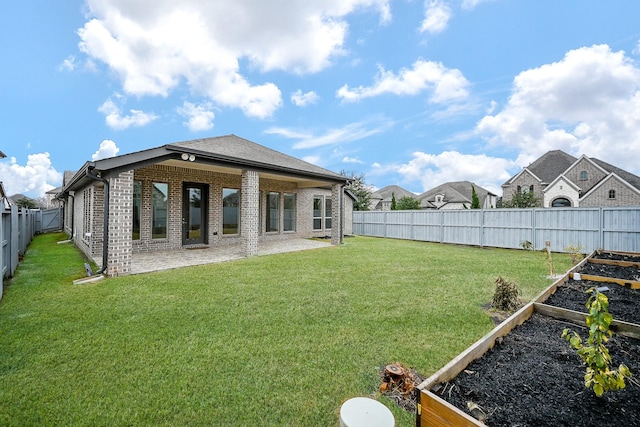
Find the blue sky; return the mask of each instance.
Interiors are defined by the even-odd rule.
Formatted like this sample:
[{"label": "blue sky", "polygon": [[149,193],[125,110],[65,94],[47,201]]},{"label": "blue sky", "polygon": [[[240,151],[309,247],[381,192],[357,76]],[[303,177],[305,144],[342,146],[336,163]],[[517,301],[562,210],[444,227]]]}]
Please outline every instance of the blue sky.
[{"label": "blue sky", "polygon": [[365,181],[376,189],[395,183],[417,194],[448,181],[469,180],[502,196],[500,184],[548,150],[561,149],[573,155],[596,157],[640,176],[640,2],[633,0],[600,1],[514,0],[319,0],[315,1],[201,0],[67,0],[63,2],[27,0],[5,4],[0,19],[0,148],[8,157],[0,161],[0,177],[8,194],[22,193],[35,197],[60,184],[64,170],[78,170],[85,161],[152,148],[167,143],[232,133],[337,172],[343,170],[365,175]]}]

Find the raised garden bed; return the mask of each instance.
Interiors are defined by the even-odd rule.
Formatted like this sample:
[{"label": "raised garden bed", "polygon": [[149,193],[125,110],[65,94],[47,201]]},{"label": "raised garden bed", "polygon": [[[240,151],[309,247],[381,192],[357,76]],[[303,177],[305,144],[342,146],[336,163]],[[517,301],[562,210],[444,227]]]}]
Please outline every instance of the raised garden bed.
[{"label": "raised garden bed", "polygon": [[[637,313],[640,291],[632,290],[614,282],[573,280],[571,273],[580,271],[581,275],[599,261],[591,262],[596,255],[606,257],[610,255],[595,253],[543,292],[535,301],[524,307],[440,370],[420,384],[420,407],[417,421],[420,426],[530,426],[587,425],[640,426],[640,384],[637,379],[640,375],[640,328]],[[611,312],[615,319],[610,328],[616,333],[608,344],[614,367],[624,362],[635,376],[623,391],[605,393],[600,399],[583,385],[584,367],[581,359],[561,336],[563,329],[568,327],[581,334],[585,340],[588,334],[584,321],[588,295],[583,291],[594,286],[607,286]],[[624,254],[618,261],[633,262],[640,261],[640,254]]]}]

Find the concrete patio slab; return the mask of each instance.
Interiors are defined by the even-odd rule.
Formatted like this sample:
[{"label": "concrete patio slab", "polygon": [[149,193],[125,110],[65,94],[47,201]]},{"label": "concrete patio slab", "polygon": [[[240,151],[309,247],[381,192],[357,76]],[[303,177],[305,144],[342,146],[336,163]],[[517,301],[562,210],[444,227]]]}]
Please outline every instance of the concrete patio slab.
[{"label": "concrete patio slab", "polygon": [[[151,252],[152,253],[137,253],[132,256],[131,274],[138,274],[183,267],[236,260],[245,258],[240,244],[229,246],[213,246],[201,248]],[[260,242],[258,246],[258,256],[314,249],[331,246],[330,241],[326,242],[308,239],[293,239],[280,241]]]}]

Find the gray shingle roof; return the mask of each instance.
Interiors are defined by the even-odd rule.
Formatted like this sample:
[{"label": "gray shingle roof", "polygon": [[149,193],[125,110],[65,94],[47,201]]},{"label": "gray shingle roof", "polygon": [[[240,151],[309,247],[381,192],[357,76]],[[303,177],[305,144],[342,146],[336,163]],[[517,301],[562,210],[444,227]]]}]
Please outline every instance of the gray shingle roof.
[{"label": "gray shingle roof", "polygon": [[454,182],[447,182],[425,192],[418,196],[418,200],[431,202],[435,201],[435,196],[439,194],[445,195],[444,200],[449,203],[471,203],[472,199],[472,185],[474,186],[479,199],[481,203],[484,201],[488,194],[494,194],[483,188],[469,181],[458,181]]},{"label": "gray shingle roof", "polygon": [[635,187],[640,189],[640,177],[600,160],[595,158],[590,158],[592,161],[605,170],[610,173],[614,173]]},{"label": "gray shingle roof", "polygon": [[390,185],[382,188],[372,193],[371,198],[374,199],[380,199],[383,201],[390,201],[392,198],[392,194],[395,195],[396,201],[403,197],[411,197],[416,198],[416,194],[413,193],[397,185]]},{"label": "gray shingle roof", "polygon": [[167,147],[173,147],[184,150],[190,150],[230,160],[236,160],[242,163],[261,165],[267,168],[275,166],[281,169],[327,176],[339,179],[345,179],[342,175],[312,164],[261,145],[232,134],[223,136],[172,143],[167,145]]},{"label": "gray shingle roof", "polygon": [[[529,165],[526,168],[534,174],[546,184],[550,183],[560,175],[566,171],[571,165],[577,161],[578,159],[560,150],[553,150],[546,153]],[[511,177],[505,184],[507,184],[515,177]]]}]

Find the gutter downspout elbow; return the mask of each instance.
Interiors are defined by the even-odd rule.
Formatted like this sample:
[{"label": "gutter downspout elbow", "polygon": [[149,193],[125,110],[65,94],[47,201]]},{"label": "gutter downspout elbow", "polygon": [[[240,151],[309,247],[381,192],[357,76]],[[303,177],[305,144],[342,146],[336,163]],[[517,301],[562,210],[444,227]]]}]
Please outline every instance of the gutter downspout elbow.
[{"label": "gutter downspout elbow", "polygon": [[92,172],[93,168],[89,167],[86,171],[86,176],[90,178],[104,183],[104,202],[103,225],[103,239],[102,262],[101,268],[95,273],[98,275],[103,274],[107,270],[108,256],[109,221],[109,184],[108,180]]}]

